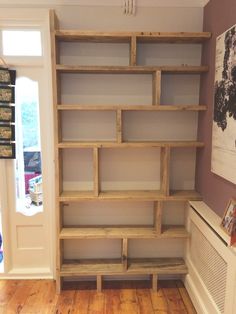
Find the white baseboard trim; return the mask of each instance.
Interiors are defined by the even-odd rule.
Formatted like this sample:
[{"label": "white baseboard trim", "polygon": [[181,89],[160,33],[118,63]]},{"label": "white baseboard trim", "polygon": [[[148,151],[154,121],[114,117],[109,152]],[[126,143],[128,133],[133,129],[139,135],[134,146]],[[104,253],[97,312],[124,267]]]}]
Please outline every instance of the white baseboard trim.
[{"label": "white baseboard trim", "polygon": [[0,274],[0,279],[54,279],[52,271],[48,268],[29,268],[25,269],[19,268],[13,268],[6,273],[4,274]]}]

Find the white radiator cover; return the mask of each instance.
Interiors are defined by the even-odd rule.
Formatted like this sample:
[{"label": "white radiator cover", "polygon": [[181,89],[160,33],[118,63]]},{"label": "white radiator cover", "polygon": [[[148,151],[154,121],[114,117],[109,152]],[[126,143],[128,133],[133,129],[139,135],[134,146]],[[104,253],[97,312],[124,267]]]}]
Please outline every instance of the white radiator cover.
[{"label": "white radiator cover", "polygon": [[220,223],[220,218],[208,207],[202,202],[190,202],[188,209],[187,222],[187,228],[191,235],[186,252],[186,262],[188,266],[189,272],[185,279],[185,285],[197,311],[200,314],[236,314],[236,250],[228,246],[229,238],[219,227]]}]

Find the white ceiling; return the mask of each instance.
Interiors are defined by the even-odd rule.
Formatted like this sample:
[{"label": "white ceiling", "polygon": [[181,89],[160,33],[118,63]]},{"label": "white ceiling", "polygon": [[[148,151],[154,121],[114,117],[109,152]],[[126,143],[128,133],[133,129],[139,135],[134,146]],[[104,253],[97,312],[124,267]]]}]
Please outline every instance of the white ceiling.
[{"label": "white ceiling", "polygon": [[[124,1],[125,0],[10,0],[12,1],[6,0],[0,0],[0,5],[11,7],[20,6],[37,6],[60,5],[77,5],[98,6],[96,5],[103,6],[122,6]],[[134,0],[137,7],[204,7],[210,0]]]}]

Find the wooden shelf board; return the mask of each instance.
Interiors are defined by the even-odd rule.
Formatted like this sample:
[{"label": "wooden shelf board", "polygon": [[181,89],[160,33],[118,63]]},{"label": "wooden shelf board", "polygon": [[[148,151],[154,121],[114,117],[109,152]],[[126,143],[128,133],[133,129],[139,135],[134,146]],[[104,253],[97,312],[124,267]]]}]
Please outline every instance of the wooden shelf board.
[{"label": "wooden shelf board", "polygon": [[123,267],[121,259],[87,259],[83,260],[65,260],[62,265],[60,273],[61,276],[67,276],[90,275],[105,274],[103,273],[110,274],[114,274],[118,273],[118,274],[123,272]]},{"label": "wooden shelf board", "polygon": [[82,105],[78,104],[76,105],[66,104],[59,104],[61,105],[57,105],[57,109],[60,110],[71,110],[92,111],[112,111],[116,110],[131,111],[204,111],[208,108],[204,105]]},{"label": "wooden shelf board", "polygon": [[112,42],[116,43],[123,42],[129,42],[132,37],[137,37],[137,42],[144,42],[177,43],[199,43],[203,42],[207,40],[211,37],[211,33],[205,32],[143,32],[108,32],[88,31],[66,30],[61,30],[59,31],[55,31],[55,35],[58,41],[69,41],[107,42]]},{"label": "wooden shelf board", "polygon": [[101,148],[132,148],[153,147],[171,147],[175,148],[200,147],[204,147],[204,143],[203,142],[193,141],[159,141],[129,142],[124,142],[120,143],[111,141],[107,141],[99,142],[101,141],[91,142],[87,142],[89,141],[84,142],[80,141],[81,142],[73,141],[65,141],[58,144],[58,148],[66,149],[67,148],[92,148],[96,147]]},{"label": "wooden shelf board", "polygon": [[123,266],[120,260],[107,259],[97,260],[99,259],[81,260],[68,260],[63,262],[60,272],[60,276],[65,277],[69,276],[94,275],[100,274],[103,275],[108,275],[145,274],[186,274],[188,270],[183,259],[181,258],[132,258],[128,260],[128,269],[124,270]]},{"label": "wooden shelf board", "polygon": [[63,191],[59,197],[59,202],[76,202],[82,200],[136,200],[157,201],[161,200],[165,201],[170,200],[177,201],[198,200],[202,200],[200,194],[193,190],[185,190],[171,191],[169,196],[164,195],[158,190],[146,191],[138,190],[133,191],[104,191],[100,192],[98,196],[94,195],[93,191]]},{"label": "wooden shelf board", "polygon": [[200,74],[208,71],[208,66],[191,66],[187,65],[177,66],[85,66],[69,65],[65,65],[57,64],[55,69],[59,72],[66,73],[77,73],[100,74],[151,74],[157,71],[160,71],[164,73],[183,74]]},{"label": "wooden shelf board", "polygon": [[211,33],[207,32],[194,33],[182,32],[174,32],[170,33],[162,32],[154,32],[150,33],[148,32],[144,32],[141,34],[137,34],[137,42],[146,43],[152,42],[155,43],[201,43],[211,38]]},{"label": "wooden shelf board", "polygon": [[188,271],[184,261],[182,258],[148,258],[136,259],[132,258],[134,259],[128,259],[128,268],[127,273],[133,274],[144,273],[153,274],[151,273],[164,274],[186,274]]},{"label": "wooden shelf board", "polygon": [[159,239],[166,238],[187,238],[189,235],[183,226],[163,226],[161,234],[157,234],[154,228],[150,226],[142,227],[137,226],[121,227],[105,227],[101,226],[91,227],[82,227],[84,226],[76,227],[65,227],[61,229],[60,235],[60,239],[89,239],[110,238],[108,239],[115,238],[121,239],[124,238],[161,238]]}]

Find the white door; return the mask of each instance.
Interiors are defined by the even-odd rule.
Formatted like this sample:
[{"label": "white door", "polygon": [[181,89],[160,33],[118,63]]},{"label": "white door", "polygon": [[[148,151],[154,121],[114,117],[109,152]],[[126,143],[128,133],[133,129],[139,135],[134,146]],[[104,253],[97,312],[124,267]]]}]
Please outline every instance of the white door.
[{"label": "white door", "polygon": [[[43,54],[35,61],[31,58],[14,56],[13,58],[7,56],[3,58],[16,70],[17,77],[15,90],[16,90],[15,110],[16,114],[16,160],[0,160],[0,207],[2,215],[2,221],[4,268],[2,276],[25,277],[53,277],[53,215],[54,193],[53,136],[53,120],[51,96],[50,73],[49,61],[47,59],[49,46],[43,48]],[[45,34],[45,27],[43,37],[44,42],[49,37],[49,33]]]}]

